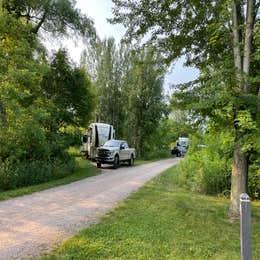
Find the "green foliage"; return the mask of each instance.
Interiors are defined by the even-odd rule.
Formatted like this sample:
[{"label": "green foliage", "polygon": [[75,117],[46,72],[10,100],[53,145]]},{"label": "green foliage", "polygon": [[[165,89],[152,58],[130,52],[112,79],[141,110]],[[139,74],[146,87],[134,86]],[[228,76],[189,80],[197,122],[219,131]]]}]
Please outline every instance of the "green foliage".
[{"label": "green foliage", "polygon": [[[40,184],[25,186],[27,187],[18,188],[10,190],[0,192],[0,200],[4,200],[36,192],[48,189],[62,185],[68,184],[82,179],[100,174],[101,170],[92,165],[87,161],[83,158],[77,158],[76,163],[74,168],[73,162],[64,164],[64,162],[60,162],[60,164],[56,163],[58,172],[63,171],[61,176],[56,173],[50,175],[49,172],[44,172],[45,180],[48,175],[52,178],[51,180]],[[53,166],[49,164],[48,170],[52,169],[54,171]],[[60,178],[57,179],[53,179],[53,175]],[[4,183],[4,179],[1,179],[0,183]],[[59,177],[66,174],[66,176],[62,178]],[[74,169],[73,173],[69,172]],[[6,187],[6,183],[2,186]],[[40,167],[41,162],[38,162]],[[1,169],[3,173],[3,168],[1,168]],[[45,165],[42,166],[45,168]],[[9,182],[9,184],[13,184]],[[78,156],[78,149],[77,154]],[[16,178],[15,181],[16,183]],[[27,181],[29,180],[24,180]]]},{"label": "green foliage", "polygon": [[128,84],[123,87],[128,96],[128,101],[126,121],[126,130],[128,127],[128,131],[125,134],[130,143],[134,144],[140,156],[142,156],[149,152],[149,148],[155,145],[151,137],[152,137],[160,123],[160,120],[167,116],[168,110],[163,94],[163,83],[165,71],[164,66],[160,63],[161,57],[153,48],[148,48],[137,52],[133,52],[131,68],[129,72]]},{"label": "green foliage", "polygon": [[201,3],[195,0],[175,1],[154,0],[148,1],[136,1],[112,0],[115,5],[113,12],[114,18],[109,20],[113,23],[122,23],[127,29],[127,39],[135,38],[139,39],[145,36],[146,41],[153,45],[162,53],[164,53],[165,60],[168,64],[178,57],[186,55],[187,59],[187,64],[193,64],[197,65],[209,58],[213,61],[220,60],[219,52],[223,50],[223,46],[231,48],[229,32],[226,28],[226,19],[230,17],[227,11],[228,5],[224,0],[213,2]]},{"label": "green foliage", "polygon": [[88,39],[94,39],[96,35],[95,29],[93,25],[93,21],[86,16],[80,13],[79,9],[75,9],[75,1],[65,0],[2,0],[2,7],[10,14],[11,14],[18,19],[24,20],[32,25],[30,32],[37,33],[41,27],[45,31],[58,34],[65,34],[72,29],[75,33],[79,33],[84,35]]},{"label": "green foliage", "polygon": [[[190,147],[184,161],[181,162],[179,167],[180,171],[175,180],[178,185],[189,189],[193,191],[209,194],[221,194],[225,196],[229,196],[231,187],[230,188],[231,175],[232,153],[234,142],[234,137],[228,132],[217,132],[213,131],[202,136],[200,135],[192,135]],[[249,168],[248,179],[248,194],[254,199],[259,199],[260,190],[259,161],[259,154],[251,154],[251,164]]]},{"label": "green foliage", "polygon": [[[82,55],[82,66],[87,67],[92,67],[92,76],[97,94],[97,108],[95,118],[96,121],[109,123],[113,125],[116,131],[116,138],[126,139],[130,145],[135,147],[139,156],[156,157],[165,153],[165,148],[162,154],[153,140],[161,119],[167,117],[168,111],[168,107],[165,103],[165,99],[163,93],[163,83],[165,71],[165,66],[161,63],[162,57],[152,48],[145,48],[141,50],[134,50],[130,45],[121,44],[117,49],[114,39],[110,38],[101,42],[97,45],[95,50],[84,51]],[[96,60],[91,59],[88,55],[95,53]],[[91,64],[85,64],[88,59]]]},{"label": "green foliage", "polygon": [[[190,117],[195,119],[197,123],[208,124],[217,132],[228,132],[233,137],[236,144],[233,148],[234,153],[238,152],[243,159],[243,164],[237,165],[234,159],[234,169],[238,169],[239,175],[247,176],[247,157],[251,158],[250,163],[256,166],[259,159],[259,149],[256,144],[258,139],[260,126],[259,85],[259,7],[259,1],[198,1],[194,0],[174,1],[155,0],[147,1],[137,1],[113,0],[115,6],[113,11],[114,15],[111,23],[122,23],[127,29],[127,40],[145,38],[144,44],[150,43],[163,53],[164,61],[168,64],[183,55],[186,59],[186,65],[194,66],[201,71],[200,77],[195,81],[175,86],[172,105],[189,113]],[[240,182],[235,180],[232,188],[235,195],[232,201],[238,200],[239,193],[245,190],[246,183],[235,184]],[[213,164],[208,171],[209,175],[211,168],[215,168],[217,177],[221,168],[225,171],[225,164]],[[248,22],[251,18],[252,22],[250,26]],[[216,154],[220,154],[216,147]],[[249,6],[253,7],[251,13]],[[237,177],[234,173],[233,180]],[[239,178],[244,181],[247,178]],[[236,214],[239,210],[236,206]],[[207,183],[212,179],[208,178]],[[233,36],[229,33],[233,31]],[[206,159],[209,163],[210,158]]]},{"label": "green foliage", "polygon": [[144,152],[145,150],[144,156],[148,158],[161,158],[170,156],[171,150],[176,144],[176,141],[180,136],[187,137],[198,129],[196,127],[195,130],[190,123],[185,112],[175,110],[170,113],[169,118],[165,118],[160,120],[158,125],[153,133],[148,137],[146,142]]},{"label": "green foliage", "polygon": [[[79,131],[77,127],[89,120],[94,105],[90,82],[85,72],[81,69],[72,67],[67,58],[65,52],[58,52],[52,64],[47,63],[44,48],[40,45],[36,35],[32,31],[33,25],[15,17],[12,9],[9,13],[5,12],[0,13],[0,137],[0,190],[15,188],[47,181],[51,179],[60,178],[72,172],[74,167],[74,159],[66,150],[75,140]],[[21,4],[25,2],[10,1],[10,4]]]},{"label": "green foliage", "polygon": [[121,90],[122,86],[120,82],[123,73],[119,70],[120,62],[118,55],[118,50],[116,46],[114,38],[108,38],[98,44],[97,49],[97,53],[96,60],[93,62],[96,63],[96,78],[95,83],[98,99],[96,114],[97,121],[106,122],[112,124],[115,128],[117,135],[121,136],[122,130],[123,111],[124,103],[123,94]]},{"label": "green foliage", "polygon": [[14,163],[10,161],[6,160],[0,163],[0,191],[18,188],[41,183],[47,182],[51,180],[62,178],[70,174],[74,171],[75,166],[75,162],[71,158],[67,156],[67,158],[57,159],[52,160],[48,161],[44,160],[34,160],[29,162],[27,161],[23,161]]},{"label": "green foliage", "polygon": [[180,167],[180,174],[178,177],[178,184],[187,188],[193,191],[196,191],[208,194],[216,194],[225,193],[229,194],[230,188],[231,166],[231,160],[233,137],[226,133],[216,133],[212,134],[208,134],[202,138],[194,135],[191,141],[189,149],[184,161],[181,162]]},{"label": "green foliage", "polygon": [[73,68],[69,61],[66,51],[60,50],[55,54],[50,66],[50,70],[44,75],[41,85],[44,94],[47,99],[52,101],[55,106],[52,117],[56,119],[56,123],[59,128],[67,124],[74,125],[85,125],[88,121],[94,108],[94,95],[92,89],[91,83],[85,71],[79,68]]},{"label": "green foliage", "polygon": [[251,154],[250,158],[251,162],[249,169],[248,180],[248,191],[250,195],[251,199],[252,198],[260,199],[260,153],[258,149],[258,153],[256,152],[252,154]]}]

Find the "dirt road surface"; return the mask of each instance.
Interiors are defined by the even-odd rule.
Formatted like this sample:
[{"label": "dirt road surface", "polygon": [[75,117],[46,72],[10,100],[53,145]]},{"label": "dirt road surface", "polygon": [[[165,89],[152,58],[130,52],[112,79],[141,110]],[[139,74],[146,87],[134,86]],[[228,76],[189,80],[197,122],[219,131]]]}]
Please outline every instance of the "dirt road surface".
[{"label": "dirt road surface", "polygon": [[0,202],[0,260],[21,259],[35,257],[44,252],[48,252],[54,245],[71,236],[80,230],[90,225],[98,222],[99,218],[114,207],[117,203],[125,198],[131,193],[135,191],[146,182],[168,168],[179,162],[180,159],[174,158],[133,167],[122,167],[115,170],[108,168],[103,169],[101,175],[92,177],[66,185],[5,201]]}]

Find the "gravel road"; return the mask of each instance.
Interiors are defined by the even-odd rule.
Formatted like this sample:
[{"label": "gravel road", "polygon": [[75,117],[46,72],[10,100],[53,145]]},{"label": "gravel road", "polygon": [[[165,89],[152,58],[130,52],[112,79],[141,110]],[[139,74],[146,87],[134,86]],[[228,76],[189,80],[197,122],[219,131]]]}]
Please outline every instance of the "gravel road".
[{"label": "gravel road", "polygon": [[98,222],[99,218],[114,207],[120,201],[136,190],[146,182],[168,168],[179,162],[180,159],[174,158],[133,167],[122,167],[115,170],[108,168],[102,169],[102,174],[66,185],[5,201],[0,202],[0,259],[21,259],[35,257],[44,252],[48,252],[54,245],[71,236],[80,230],[90,225]]}]

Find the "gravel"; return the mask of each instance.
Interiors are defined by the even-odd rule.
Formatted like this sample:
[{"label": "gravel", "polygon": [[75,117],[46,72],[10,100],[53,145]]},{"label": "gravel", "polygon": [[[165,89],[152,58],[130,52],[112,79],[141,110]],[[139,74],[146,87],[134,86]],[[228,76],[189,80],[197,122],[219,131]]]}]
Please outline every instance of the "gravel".
[{"label": "gravel", "polygon": [[34,258],[42,254],[50,251],[53,246],[59,244],[65,239],[70,237],[82,229],[97,223],[101,216],[115,207],[117,203],[121,201],[145,183],[163,171],[179,162],[180,159],[174,158],[133,167],[122,167],[115,170],[108,167],[102,169],[102,174],[69,184],[9,200],[0,202],[0,260]]}]

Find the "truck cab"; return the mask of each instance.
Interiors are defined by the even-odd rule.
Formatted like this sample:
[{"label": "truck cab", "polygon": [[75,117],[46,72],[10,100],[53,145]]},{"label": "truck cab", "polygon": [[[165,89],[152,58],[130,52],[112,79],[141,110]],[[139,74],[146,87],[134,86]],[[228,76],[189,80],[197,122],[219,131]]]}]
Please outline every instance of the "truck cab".
[{"label": "truck cab", "polygon": [[122,162],[128,162],[128,165],[131,166],[134,164],[135,154],[135,149],[133,148],[129,148],[129,147],[126,141],[122,140],[109,140],[102,146],[97,149],[97,158],[96,156],[97,163],[97,167],[100,168],[102,163],[103,164],[113,164],[114,168],[117,168],[120,164]]}]

